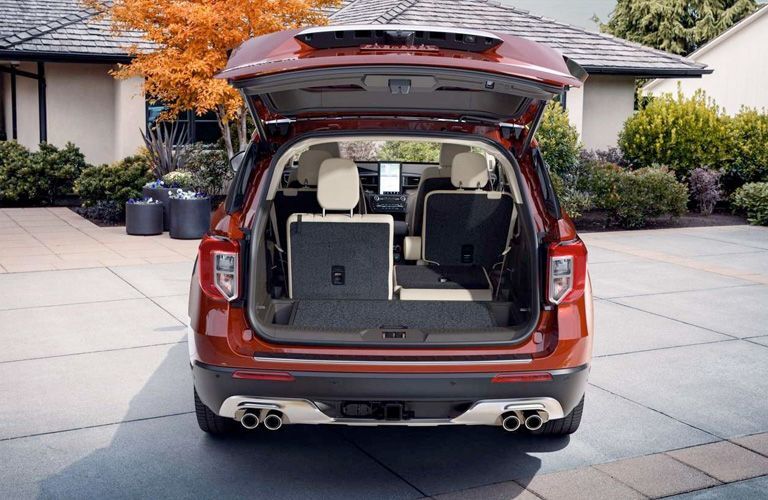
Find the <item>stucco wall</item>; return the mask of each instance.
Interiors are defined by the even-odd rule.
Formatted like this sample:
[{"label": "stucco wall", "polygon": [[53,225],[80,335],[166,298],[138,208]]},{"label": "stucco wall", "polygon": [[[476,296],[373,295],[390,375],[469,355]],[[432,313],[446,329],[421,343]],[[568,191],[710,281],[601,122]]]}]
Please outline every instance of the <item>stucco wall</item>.
[{"label": "stucco wall", "polygon": [[566,101],[570,122],[579,130],[585,149],[603,149],[616,146],[619,133],[626,119],[630,117],[634,111],[634,77],[591,75],[581,89],[573,89],[568,93]]},{"label": "stucco wall", "polygon": [[768,10],[755,14],[755,19],[742,27],[734,29],[732,33],[724,35],[723,39],[689,56],[696,61],[707,65],[715,71],[698,79],[660,80],[652,82],[646,87],[647,91],[656,95],[664,93],[677,93],[678,84],[685,95],[691,96],[697,89],[701,89],[729,114],[737,113],[742,106],[768,109],[768,56],[764,53],[768,46]]},{"label": "stucco wall", "polygon": [[116,110],[115,115],[115,158],[122,158],[135,154],[144,144],[140,132],[145,130],[145,100],[142,87],[143,81],[139,78],[133,78],[126,80],[114,80],[116,92],[115,99]]},{"label": "stucco wall", "polygon": [[[95,164],[113,162],[136,152],[141,144],[139,129],[145,127],[144,100],[141,89],[141,80],[135,79],[124,81],[116,80],[108,73],[112,66],[100,64],[46,63],[47,131],[49,143],[63,147],[68,141],[76,144],[85,155],[88,162]],[[18,141],[31,149],[36,149],[39,142],[38,98],[36,80],[17,76],[17,95]],[[5,85],[4,91],[6,101],[5,118],[10,138],[10,85]],[[18,68],[36,73],[35,64],[21,64]]]}]

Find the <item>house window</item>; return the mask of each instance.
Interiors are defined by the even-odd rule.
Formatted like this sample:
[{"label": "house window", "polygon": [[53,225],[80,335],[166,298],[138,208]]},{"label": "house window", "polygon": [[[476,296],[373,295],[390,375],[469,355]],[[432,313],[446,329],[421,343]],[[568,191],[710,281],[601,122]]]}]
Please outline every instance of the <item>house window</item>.
[{"label": "house window", "polygon": [[[219,141],[221,134],[215,112],[211,111],[201,116],[197,116],[193,111],[187,111],[182,113],[177,117],[176,122],[179,127],[183,127],[185,131],[184,135],[178,139],[177,144],[183,144],[201,142],[208,144],[213,144]],[[146,110],[147,128],[151,128],[157,126],[158,118],[167,108],[161,103],[150,103],[148,100]]]}]

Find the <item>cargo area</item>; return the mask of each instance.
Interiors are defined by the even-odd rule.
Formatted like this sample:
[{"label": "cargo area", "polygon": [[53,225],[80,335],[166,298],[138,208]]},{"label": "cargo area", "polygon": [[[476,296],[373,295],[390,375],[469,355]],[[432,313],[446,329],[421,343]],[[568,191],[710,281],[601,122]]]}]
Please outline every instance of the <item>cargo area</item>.
[{"label": "cargo area", "polygon": [[528,336],[538,316],[536,238],[518,184],[514,161],[485,143],[466,141],[437,142],[437,138],[429,138],[436,154],[433,161],[417,162],[402,160],[355,158],[353,150],[338,146],[343,140],[297,146],[276,161],[269,197],[271,205],[267,220],[262,220],[262,240],[252,253],[250,316],[260,334],[273,341],[331,344],[355,342],[391,345],[416,342],[466,344],[516,341]]}]

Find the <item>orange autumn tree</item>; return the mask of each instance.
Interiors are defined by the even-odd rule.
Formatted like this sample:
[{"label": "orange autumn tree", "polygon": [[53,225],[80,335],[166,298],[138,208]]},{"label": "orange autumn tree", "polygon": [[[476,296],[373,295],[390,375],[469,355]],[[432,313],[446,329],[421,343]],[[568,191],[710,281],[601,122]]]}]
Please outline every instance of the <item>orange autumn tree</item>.
[{"label": "orange autumn tree", "polygon": [[108,2],[101,0],[84,0],[89,7],[99,10],[111,19],[117,31],[141,31],[145,39],[156,47],[151,51],[142,51],[135,47],[130,48],[133,59],[129,64],[120,65],[114,73],[117,78],[144,77],[144,92],[153,101],[161,102],[168,107],[160,118],[173,119],[182,111],[192,110],[199,115],[215,110],[228,154],[233,155],[233,139],[229,125],[232,121],[237,122],[239,145],[246,144],[246,109],[240,95],[224,81],[212,77],[226,66],[229,52],[250,38],[272,32],[308,25],[319,25],[327,22],[322,9],[336,4],[338,0],[115,0]]}]

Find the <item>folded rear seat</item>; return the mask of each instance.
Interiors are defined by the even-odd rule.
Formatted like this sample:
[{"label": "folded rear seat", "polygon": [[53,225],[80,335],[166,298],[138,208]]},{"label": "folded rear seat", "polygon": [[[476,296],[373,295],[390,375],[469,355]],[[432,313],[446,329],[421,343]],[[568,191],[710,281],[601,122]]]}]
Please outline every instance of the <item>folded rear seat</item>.
[{"label": "folded rear seat", "polygon": [[[394,220],[391,215],[377,214],[364,215],[351,213],[360,200],[359,177],[355,163],[345,159],[331,158],[322,162],[318,177],[317,200],[323,212],[319,214],[293,214],[287,220],[289,296],[294,299],[353,299],[388,300],[392,298],[393,288],[393,257],[392,253]],[[328,213],[332,211],[344,213]]]},{"label": "folded rear seat", "polygon": [[426,195],[421,237],[408,237],[405,242],[406,260],[421,260],[426,266],[396,266],[396,284],[400,292],[400,300],[492,300],[492,286],[488,276],[494,266],[502,260],[504,251],[508,243],[509,231],[514,211],[514,201],[509,193],[484,190],[488,187],[489,177],[486,160],[482,155],[469,152],[456,155],[451,171],[451,181],[455,190],[432,191]]}]

